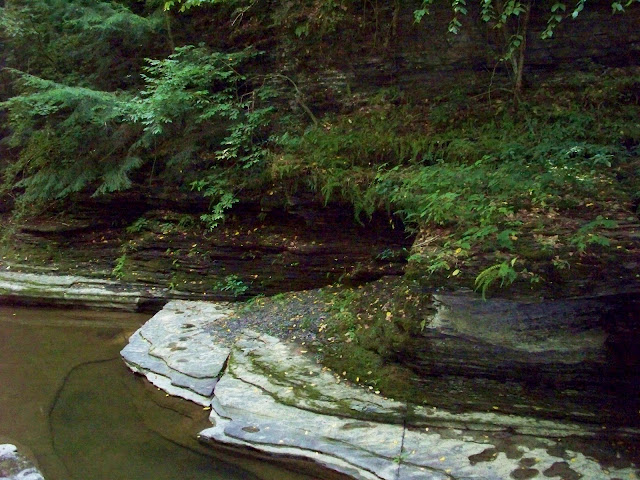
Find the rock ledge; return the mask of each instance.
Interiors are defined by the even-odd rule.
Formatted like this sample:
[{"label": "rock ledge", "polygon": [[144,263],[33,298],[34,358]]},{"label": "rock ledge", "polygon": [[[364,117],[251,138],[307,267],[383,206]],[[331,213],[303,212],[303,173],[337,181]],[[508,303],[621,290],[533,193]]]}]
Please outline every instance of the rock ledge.
[{"label": "rock ledge", "polygon": [[[151,381],[166,391],[212,407],[210,418],[213,426],[199,433],[201,441],[301,465],[305,463],[356,479],[413,480],[539,478],[562,478],[635,479],[640,472],[622,450],[596,458],[588,447],[596,439],[597,427],[568,422],[558,422],[495,412],[455,414],[432,407],[411,405],[384,398],[366,389],[345,383],[341,376],[324,368],[299,345],[286,343],[268,335],[246,330],[234,343],[220,340],[215,333],[216,328],[222,328],[231,306],[201,302],[172,302],[132,336],[122,354],[130,367],[145,374]],[[640,432],[628,430],[617,433],[635,436]]]},{"label": "rock ledge", "polygon": [[167,293],[165,289],[157,289],[134,285],[127,285],[113,281],[76,276],[64,275],[45,275],[4,271],[0,271],[0,302],[44,306],[67,306],[129,311],[158,310],[166,301]]}]

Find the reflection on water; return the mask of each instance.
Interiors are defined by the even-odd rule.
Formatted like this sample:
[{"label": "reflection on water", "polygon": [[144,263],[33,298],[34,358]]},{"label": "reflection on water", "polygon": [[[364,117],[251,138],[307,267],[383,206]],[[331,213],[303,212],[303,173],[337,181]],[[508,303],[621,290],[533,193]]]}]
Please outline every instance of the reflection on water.
[{"label": "reflection on water", "polygon": [[130,334],[148,318],[144,315],[66,310],[53,310],[0,307],[0,442],[16,443],[31,452],[47,480],[205,480],[276,479],[301,480],[307,478],[244,459],[241,465],[259,476],[231,465],[232,459],[215,456],[195,440],[196,433],[207,426],[207,412],[192,403],[166,396],[129,371],[120,359],[119,352]]}]

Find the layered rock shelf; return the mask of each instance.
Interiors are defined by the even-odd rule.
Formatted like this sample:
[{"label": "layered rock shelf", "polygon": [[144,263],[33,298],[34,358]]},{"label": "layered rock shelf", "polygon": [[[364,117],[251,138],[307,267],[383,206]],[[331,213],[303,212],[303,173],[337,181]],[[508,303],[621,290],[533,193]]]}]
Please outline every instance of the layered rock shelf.
[{"label": "layered rock shelf", "polygon": [[[377,216],[364,226],[353,221],[353,213],[343,208],[319,208],[314,204],[302,200],[288,211],[280,205],[284,200],[278,196],[269,197],[270,203],[244,206],[214,231],[206,232],[199,227],[199,216],[207,211],[208,201],[202,205],[192,198],[176,195],[177,200],[149,197],[131,192],[115,196],[103,204],[96,199],[83,202],[78,212],[61,215],[58,219],[35,218],[17,227],[11,241],[11,248],[0,258],[0,267],[36,274],[73,275],[101,278],[118,277],[123,281],[151,291],[164,291],[168,297],[207,300],[224,300],[320,287],[338,281],[363,282],[389,275],[402,275],[407,250],[412,239],[386,218]],[[181,228],[184,223],[193,228]]]},{"label": "layered rock shelf", "polygon": [[[170,303],[133,336],[122,354],[128,365],[171,394],[182,396],[211,407],[211,426],[199,434],[202,442],[274,459],[280,462],[306,466],[309,471],[361,479],[405,480],[544,478],[634,479],[640,471],[623,449],[603,453],[596,445],[603,441],[601,426],[568,421],[554,421],[531,416],[506,414],[496,410],[456,413],[428,405],[413,405],[384,398],[375,390],[347,383],[340,374],[330,371],[317,362],[316,357],[299,344],[286,342],[263,333],[245,330],[236,339],[226,334],[231,305],[184,301]],[[630,428],[620,428],[616,435],[636,438],[640,433]]]},{"label": "layered rock shelf", "polygon": [[448,403],[463,407],[470,401],[478,408],[490,409],[497,404],[503,412],[526,415],[534,409],[537,416],[603,424],[639,427],[640,389],[640,353],[637,348],[640,338],[637,321],[640,304],[636,293],[623,293],[601,296],[542,300],[537,298],[517,299],[493,298],[487,301],[470,291],[433,294],[434,311],[402,360],[403,364],[411,368],[426,386],[444,392],[449,398]]},{"label": "layered rock shelf", "polygon": [[160,308],[164,304],[167,293],[166,289],[147,287],[140,285],[126,285],[116,281],[90,278],[72,275],[46,275],[5,271],[0,271],[0,302],[26,304],[42,306],[69,306],[102,309],[130,311],[137,311]]}]

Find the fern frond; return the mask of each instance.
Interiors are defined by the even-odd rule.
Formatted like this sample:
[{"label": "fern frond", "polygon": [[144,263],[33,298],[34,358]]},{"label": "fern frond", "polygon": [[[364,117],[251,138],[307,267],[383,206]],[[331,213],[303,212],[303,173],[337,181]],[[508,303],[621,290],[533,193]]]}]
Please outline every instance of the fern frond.
[{"label": "fern frond", "polygon": [[479,273],[475,280],[475,290],[481,289],[482,297],[486,301],[486,294],[487,290],[491,284],[497,280],[500,276],[499,272],[502,264],[496,264],[486,269]]}]

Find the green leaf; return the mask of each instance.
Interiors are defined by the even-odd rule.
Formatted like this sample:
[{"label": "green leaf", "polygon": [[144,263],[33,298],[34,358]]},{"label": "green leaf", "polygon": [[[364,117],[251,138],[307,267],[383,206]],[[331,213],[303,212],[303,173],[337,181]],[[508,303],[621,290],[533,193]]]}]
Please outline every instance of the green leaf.
[{"label": "green leaf", "polygon": [[414,21],[419,24],[424,16],[429,14],[429,10],[427,9],[416,9],[418,10],[414,10],[413,15],[414,13]]},{"label": "green leaf", "polygon": [[518,232],[514,230],[510,229],[506,229],[499,233],[496,238],[499,246],[502,248],[505,248],[512,251],[514,247],[512,237],[514,237]]}]

